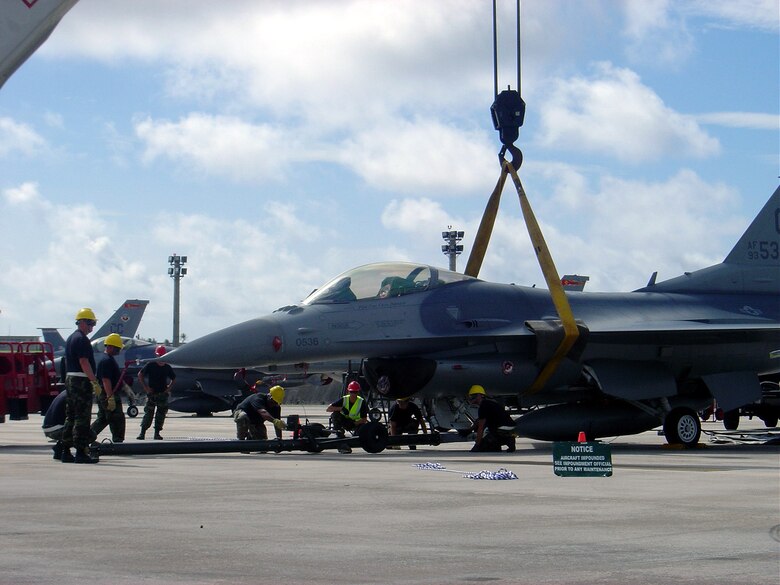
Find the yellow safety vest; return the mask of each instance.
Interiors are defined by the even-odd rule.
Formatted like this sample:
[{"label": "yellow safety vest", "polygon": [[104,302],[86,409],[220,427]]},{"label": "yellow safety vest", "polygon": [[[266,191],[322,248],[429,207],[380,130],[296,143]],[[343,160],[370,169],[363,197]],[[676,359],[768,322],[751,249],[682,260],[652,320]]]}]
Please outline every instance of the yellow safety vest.
[{"label": "yellow safety vest", "polygon": [[346,411],[346,416],[351,419],[357,422],[361,417],[360,412],[363,401],[362,397],[358,396],[354,404],[350,406],[349,399],[349,395],[343,396],[343,401],[342,412]]}]

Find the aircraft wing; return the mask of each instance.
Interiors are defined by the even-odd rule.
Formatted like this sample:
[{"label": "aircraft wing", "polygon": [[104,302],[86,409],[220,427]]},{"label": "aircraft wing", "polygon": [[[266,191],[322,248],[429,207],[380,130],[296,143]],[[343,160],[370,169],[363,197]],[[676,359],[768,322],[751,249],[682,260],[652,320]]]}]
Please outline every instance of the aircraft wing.
[{"label": "aircraft wing", "polygon": [[66,13],[75,5],[78,0],[8,0],[3,3],[0,13],[0,88],[17,69],[43,44]]}]

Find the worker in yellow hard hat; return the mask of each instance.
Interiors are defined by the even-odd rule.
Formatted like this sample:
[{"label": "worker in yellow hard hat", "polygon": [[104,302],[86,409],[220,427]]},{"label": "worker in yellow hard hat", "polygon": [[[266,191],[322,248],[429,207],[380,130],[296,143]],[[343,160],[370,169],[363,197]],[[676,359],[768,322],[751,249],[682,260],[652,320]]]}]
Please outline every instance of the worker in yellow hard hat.
[{"label": "worker in yellow hard hat", "polygon": [[114,444],[124,442],[126,422],[121,400],[118,392],[122,385],[120,369],[114,357],[119,354],[123,348],[123,340],[117,333],[113,333],[104,338],[105,356],[97,365],[97,376],[103,390],[98,396],[98,414],[90,429],[96,438],[105,427],[109,426]]},{"label": "worker in yellow hard hat", "polygon": [[267,440],[265,421],[271,422],[275,429],[276,437],[282,439],[282,430],[287,426],[281,419],[281,405],[284,401],[285,391],[283,387],[276,385],[271,388],[267,394],[261,393],[251,394],[238,405],[234,413],[234,418],[237,428],[237,439],[242,440],[249,438],[256,440]]},{"label": "worker in yellow hard hat", "polygon": [[[100,393],[100,386],[97,380],[94,353],[88,334],[92,332],[97,320],[93,309],[85,307],[77,311],[75,318],[77,328],[67,339],[65,352],[66,374],[66,419],[63,427],[62,440],[54,448],[54,458],[63,462],[92,463],[97,461],[90,457],[88,450],[92,436],[90,426],[93,395]],[[75,457],[70,451],[71,446],[75,448]]]},{"label": "worker in yellow hard hat", "polygon": [[507,446],[507,452],[514,452],[516,448],[514,429],[515,424],[509,415],[504,406],[492,399],[488,398],[485,389],[480,385],[472,385],[468,392],[468,400],[474,405],[478,407],[475,435],[475,443],[471,451],[484,452],[501,452],[503,444]]}]

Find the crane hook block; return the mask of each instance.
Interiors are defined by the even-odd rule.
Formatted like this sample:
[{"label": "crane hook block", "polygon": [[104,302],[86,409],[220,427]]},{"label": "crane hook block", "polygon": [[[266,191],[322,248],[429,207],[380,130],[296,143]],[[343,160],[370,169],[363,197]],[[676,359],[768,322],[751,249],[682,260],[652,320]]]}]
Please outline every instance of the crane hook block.
[{"label": "crane hook block", "polygon": [[500,140],[503,145],[510,146],[516,141],[519,135],[519,127],[523,124],[526,106],[519,93],[514,90],[508,89],[499,93],[496,98],[490,109],[493,122],[495,129],[499,131]]}]

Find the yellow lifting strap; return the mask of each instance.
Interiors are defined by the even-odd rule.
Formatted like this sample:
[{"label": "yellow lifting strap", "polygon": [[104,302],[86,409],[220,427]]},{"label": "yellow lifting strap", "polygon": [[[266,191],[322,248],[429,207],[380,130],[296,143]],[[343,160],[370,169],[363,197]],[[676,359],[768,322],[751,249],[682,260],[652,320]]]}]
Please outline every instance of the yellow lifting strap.
[{"label": "yellow lifting strap", "polygon": [[509,161],[503,160],[501,174],[484,212],[465,271],[466,275],[477,277],[485,255],[497,214],[500,199],[507,176],[511,175],[518,195],[524,219],[531,241],[550,293],[555,308],[564,329],[564,337],[552,357],[544,366],[532,384],[523,394],[532,394],[541,390],[553,374],[562,360],[578,339],[579,331],[552,258],[516,170]]}]

